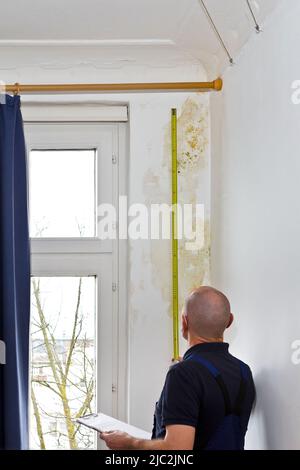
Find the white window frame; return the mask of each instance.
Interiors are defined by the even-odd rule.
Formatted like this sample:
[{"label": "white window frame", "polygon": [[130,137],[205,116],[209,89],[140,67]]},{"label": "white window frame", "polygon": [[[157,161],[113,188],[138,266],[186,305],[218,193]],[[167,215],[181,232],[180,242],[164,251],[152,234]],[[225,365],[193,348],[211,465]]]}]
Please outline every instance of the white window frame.
[{"label": "white window frame", "polygon": [[[127,395],[127,359],[128,355],[127,316],[127,240],[102,241],[96,238],[32,238],[31,243],[31,272],[33,276],[97,276],[97,308],[98,312],[96,373],[97,373],[97,409],[124,421],[128,418]],[[72,109],[73,123],[82,126],[82,134],[76,133],[70,140],[56,146],[59,150],[63,148],[100,149],[102,141],[101,136],[97,139],[97,127],[111,133],[112,137],[110,169],[112,182],[111,201],[118,211],[119,195],[127,195],[127,148],[128,132],[124,107],[118,107],[113,111],[101,105],[97,114],[94,105],[92,114],[90,106],[85,108],[81,105]],[[55,111],[51,106],[51,118],[47,121],[47,113],[41,111],[40,103],[36,108],[30,103],[30,114],[24,103],[22,108],[28,156],[31,149],[55,149],[55,140],[47,141],[41,129],[61,123],[70,123],[70,106],[60,103]],[[105,377],[106,388],[101,387],[101,395],[98,386],[101,381],[101,377]],[[100,187],[98,204],[102,202],[103,193]],[[103,170],[97,165],[97,177],[99,181],[99,172]],[[103,190],[107,197],[107,187]],[[103,120],[109,115],[108,122]],[[80,113],[80,121],[76,113]],[[106,184],[111,183],[105,178]],[[113,354],[106,354],[109,350]]]}]

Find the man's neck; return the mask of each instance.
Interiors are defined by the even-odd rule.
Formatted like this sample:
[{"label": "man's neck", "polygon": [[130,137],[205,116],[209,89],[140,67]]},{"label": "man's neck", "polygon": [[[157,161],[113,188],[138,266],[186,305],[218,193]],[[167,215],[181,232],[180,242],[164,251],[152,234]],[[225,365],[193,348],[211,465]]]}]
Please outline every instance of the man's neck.
[{"label": "man's neck", "polygon": [[196,337],[192,337],[188,339],[188,343],[189,347],[192,347],[199,344],[212,343],[220,343],[224,342],[224,338],[223,337],[219,338],[212,338]]}]

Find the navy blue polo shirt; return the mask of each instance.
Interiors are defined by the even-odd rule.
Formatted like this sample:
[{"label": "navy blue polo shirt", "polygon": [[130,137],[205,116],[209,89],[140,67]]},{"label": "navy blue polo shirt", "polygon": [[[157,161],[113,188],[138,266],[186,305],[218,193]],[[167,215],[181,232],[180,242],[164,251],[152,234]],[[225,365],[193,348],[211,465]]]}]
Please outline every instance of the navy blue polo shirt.
[{"label": "navy blue polo shirt", "polygon": [[[191,354],[198,354],[217,368],[221,374],[229,393],[231,403],[235,403],[238,395],[241,379],[241,372],[239,363],[236,358],[228,352],[229,343],[203,343],[191,347],[185,354],[182,361],[171,366],[168,372],[160,398],[156,405],[152,438],[164,438],[167,425],[188,425],[196,428],[194,450],[203,449],[225,417],[225,407],[223,395],[214,377],[205,367],[189,358]],[[242,406],[240,418],[242,427],[242,432],[246,434],[248,424],[255,397],[255,388],[250,367],[246,366],[248,374],[246,391]]]}]

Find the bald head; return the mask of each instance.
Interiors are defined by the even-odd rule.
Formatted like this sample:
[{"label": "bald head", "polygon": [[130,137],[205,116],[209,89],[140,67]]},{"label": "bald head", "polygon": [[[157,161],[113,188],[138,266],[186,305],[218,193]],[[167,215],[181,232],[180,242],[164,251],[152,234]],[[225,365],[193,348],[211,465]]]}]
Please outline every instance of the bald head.
[{"label": "bald head", "polygon": [[185,314],[187,318],[188,328],[189,332],[194,336],[198,336],[206,338],[214,338],[212,339],[222,338],[225,330],[229,326],[232,317],[230,304],[226,296],[219,291],[211,287],[207,287],[203,286],[193,291],[186,300],[185,307]]}]

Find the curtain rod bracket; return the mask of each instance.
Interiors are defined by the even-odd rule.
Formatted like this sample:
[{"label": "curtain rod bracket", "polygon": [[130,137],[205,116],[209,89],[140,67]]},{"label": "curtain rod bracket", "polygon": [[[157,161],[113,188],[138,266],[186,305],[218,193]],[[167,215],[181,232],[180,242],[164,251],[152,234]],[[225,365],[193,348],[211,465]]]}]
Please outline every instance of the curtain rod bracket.
[{"label": "curtain rod bracket", "polygon": [[13,92],[14,96],[18,96],[20,93],[20,85],[17,81],[14,85],[15,88]]}]

